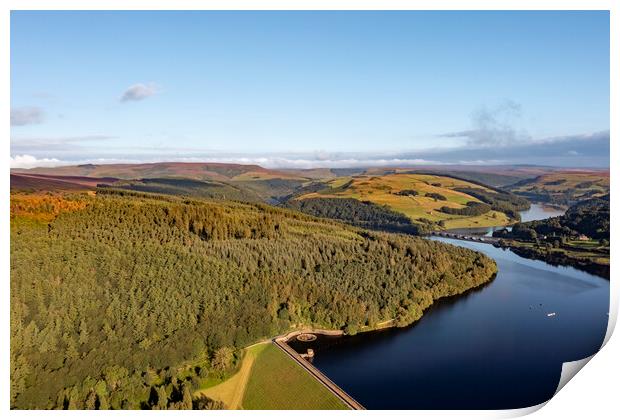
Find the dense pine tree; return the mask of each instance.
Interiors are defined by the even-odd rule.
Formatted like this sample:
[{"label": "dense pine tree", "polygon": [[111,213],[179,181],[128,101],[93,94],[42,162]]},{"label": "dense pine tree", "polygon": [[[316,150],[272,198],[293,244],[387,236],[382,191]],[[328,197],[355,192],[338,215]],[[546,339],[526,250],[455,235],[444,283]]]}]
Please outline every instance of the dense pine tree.
[{"label": "dense pine tree", "polygon": [[476,252],[405,235],[374,233],[261,204],[221,203],[109,191],[96,197],[12,196],[11,235],[11,406],[24,408],[221,408],[221,404],[203,398],[192,401],[192,392],[204,379],[236,364],[235,351],[264,337],[269,337],[301,325],[340,328],[353,333],[384,320],[395,319],[398,325],[407,325],[420,317],[423,310],[439,297],[456,294],[490,280],[496,269],[493,261]]}]

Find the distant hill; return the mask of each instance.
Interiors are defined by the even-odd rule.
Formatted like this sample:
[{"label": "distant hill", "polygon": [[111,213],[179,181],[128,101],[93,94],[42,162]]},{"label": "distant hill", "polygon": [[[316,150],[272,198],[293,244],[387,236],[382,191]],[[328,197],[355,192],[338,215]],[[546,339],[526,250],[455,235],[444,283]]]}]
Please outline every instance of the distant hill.
[{"label": "distant hill", "polygon": [[98,177],[112,177],[122,179],[161,178],[170,177],[204,180],[220,180],[220,181],[279,178],[284,179],[298,179],[302,177],[282,172],[266,169],[257,165],[248,165],[221,163],[157,162],[159,163],[127,164],[111,164],[99,165],[91,164],[45,168],[23,169],[13,169],[11,173],[32,173],[46,175],[50,175]]},{"label": "distant hill", "polygon": [[538,176],[554,172],[557,168],[537,166],[519,165],[422,165],[413,167],[371,168],[364,173],[370,175],[382,175],[396,173],[411,173],[430,174],[447,176],[459,178],[469,181],[486,185],[493,187],[502,187],[513,184],[528,179],[532,179]]},{"label": "distant hill", "polygon": [[250,190],[227,183],[218,181],[201,181],[189,179],[163,178],[154,178],[152,179],[128,180],[120,180],[116,182],[104,185],[99,184],[103,188],[144,192],[211,199],[253,202],[258,202],[263,201],[258,194]]},{"label": "distant hill", "polygon": [[[313,200],[312,205],[290,204],[291,207],[319,216],[335,213],[335,210],[320,210],[321,205],[335,206],[334,200],[329,201],[324,199],[352,199],[385,207],[408,218],[417,225],[424,225],[431,229],[446,228],[478,227],[506,225],[518,220],[517,211],[528,208],[529,204],[526,200],[490,187],[452,177],[424,174],[395,173],[378,176],[364,175],[337,178],[332,180],[314,183],[301,190],[289,200]],[[367,216],[370,206],[353,206],[348,202],[338,210],[339,219],[346,220],[346,215],[350,216],[352,223],[356,224],[359,213],[366,215],[368,222],[384,225],[393,224],[393,216],[387,217],[384,210],[376,218]]]},{"label": "distant hill", "polygon": [[317,179],[328,179],[337,177],[359,175],[364,174],[368,168],[314,168],[310,169],[283,169],[279,171],[306,178]]},{"label": "distant hill", "polygon": [[[272,170],[256,165],[246,165],[222,163],[202,163],[162,162],[160,163],[130,164],[114,164],[98,165],[90,164],[49,168],[14,169],[10,172],[17,176],[35,175],[53,177],[57,179],[65,177],[83,177],[94,178],[98,177],[115,178],[111,181],[102,181],[102,183],[111,183],[117,180],[130,180],[135,182],[122,184],[122,188],[144,191],[155,189],[171,194],[191,193],[206,198],[212,193],[205,193],[205,188],[209,187],[216,196],[239,197],[244,196],[243,200],[254,201],[258,198],[269,203],[279,201],[279,197],[291,194],[298,188],[313,178],[298,173]],[[173,187],[171,182],[166,182],[166,186],[161,185],[163,179],[178,179],[227,183],[226,187],[218,184],[217,189],[222,191],[213,191],[216,186],[212,184],[179,187],[180,183]],[[156,187],[154,180],[161,180]],[[50,190],[55,186],[50,184]]]},{"label": "distant hill", "polygon": [[105,183],[111,184],[119,179],[109,177],[97,178],[82,176],[73,176],[51,175],[10,173],[10,187],[12,191],[73,191],[94,190],[98,184]]},{"label": "distant hill", "polygon": [[221,181],[202,181],[180,178],[150,178],[130,180],[125,180],[109,177],[102,177],[72,176],[12,173],[10,176],[11,192],[49,192],[94,191],[100,188],[143,192],[210,199],[252,202],[259,202],[264,201],[262,197],[251,189]]},{"label": "distant hill", "polygon": [[514,184],[508,188],[514,193],[525,197],[533,201],[537,201],[561,205],[569,206],[580,201],[603,196],[609,193],[610,189],[609,178],[609,171],[583,170],[563,170],[541,175],[533,179],[522,181]]},{"label": "distant hill", "polygon": [[466,171],[454,170],[425,170],[421,169],[419,170],[413,170],[407,173],[433,174],[453,177],[476,183],[493,187],[500,187],[518,182],[529,178],[529,175],[519,174],[511,174],[491,172]]},{"label": "distant hill", "polygon": [[[349,168],[339,169],[327,168],[274,170],[255,165],[219,163],[158,162],[160,163],[98,165],[90,164],[49,168],[11,169],[11,188],[36,191],[93,189],[98,183],[109,184],[117,183],[124,189],[159,192],[168,194],[197,196],[205,198],[232,197],[245,201],[261,200],[271,204],[282,203],[294,197],[308,198],[307,194],[324,197],[334,193],[330,188],[342,181],[355,180],[347,192],[341,191],[339,196],[369,201],[381,205],[386,205],[416,221],[435,223],[443,222],[447,226],[461,225],[467,215],[467,225],[479,227],[509,223],[499,212],[511,219],[516,219],[510,195],[502,197],[503,204],[489,203],[478,194],[466,190],[470,188],[495,191],[500,188],[531,200],[568,206],[579,201],[609,193],[609,171],[573,170],[533,166],[472,166],[460,165],[405,167],[401,168]],[[421,196],[414,199],[405,195],[381,194],[377,177],[388,181],[388,188],[396,192],[405,188],[408,182],[426,186]],[[481,212],[485,207],[465,209],[468,201],[475,202],[480,201],[495,205],[488,213],[477,215],[479,219],[472,219],[472,212]],[[445,185],[433,186],[425,177],[450,180]],[[445,195],[447,203],[439,203],[437,197],[426,197],[425,193]],[[165,179],[186,180],[208,183],[191,185],[182,181],[160,181]],[[366,178],[369,188],[362,188],[361,178]],[[441,206],[454,209],[441,212]],[[416,211],[426,207],[422,213]]]}]

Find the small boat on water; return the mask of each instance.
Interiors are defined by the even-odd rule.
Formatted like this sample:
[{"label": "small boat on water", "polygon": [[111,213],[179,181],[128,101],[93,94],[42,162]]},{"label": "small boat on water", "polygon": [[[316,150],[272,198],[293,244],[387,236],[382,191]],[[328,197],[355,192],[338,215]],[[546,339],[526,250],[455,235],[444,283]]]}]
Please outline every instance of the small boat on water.
[{"label": "small boat on water", "polygon": [[548,313],[547,316],[547,317],[551,317],[556,316],[556,313],[554,312],[550,312],[552,313]]}]

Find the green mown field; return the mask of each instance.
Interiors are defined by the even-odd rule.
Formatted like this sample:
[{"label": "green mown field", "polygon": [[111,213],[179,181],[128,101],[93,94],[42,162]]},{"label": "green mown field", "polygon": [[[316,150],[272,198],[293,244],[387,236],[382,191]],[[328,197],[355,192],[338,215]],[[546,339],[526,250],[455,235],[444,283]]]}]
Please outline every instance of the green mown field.
[{"label": "green mown field", "polygon": [[257,346],[249,351],[256,351],[256,358],[254,362],[243,400],[242,407],[246,409],[347,409],[346,405],[281,350],[272,344]]}]

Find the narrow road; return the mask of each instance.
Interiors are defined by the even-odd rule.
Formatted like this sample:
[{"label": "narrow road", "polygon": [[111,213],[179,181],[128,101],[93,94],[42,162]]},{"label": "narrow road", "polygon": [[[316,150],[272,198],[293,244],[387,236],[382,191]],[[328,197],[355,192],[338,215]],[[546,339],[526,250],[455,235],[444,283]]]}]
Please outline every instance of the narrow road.
[{"label": "narrow road", "polygon": [[315,367],[311,363],[304,359],[286,343],[286,337],[282,336],[273,339],[273,343],[292,358],[296,362],[309,373],[325,386],[351,409],[356,410],[365,410],[365,408],[343,390]]},{"label": "narrow road", "polygon": [[250,376],[255,357],[253,354],[249,353],[244,359],[241,368],[239,372],[238,386],[233,395],[231,402],[231,407],[234,409],[242,409],[242,403]]},{"label": "narrow road", "polygon": [[226,406],[226,408],[232,410],[241,409],[244,395],[254,362],[256,357],[251,352],[247,352],[242,361],[239,371],[225,381],[210,388],[198,390],[196,394],[201,394],[215,400],[222,401]]}]

